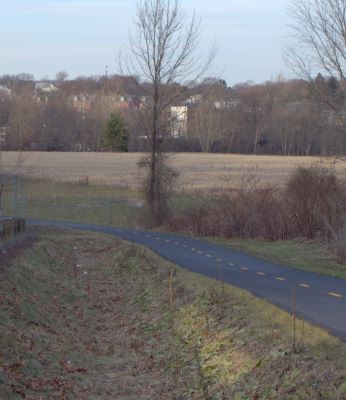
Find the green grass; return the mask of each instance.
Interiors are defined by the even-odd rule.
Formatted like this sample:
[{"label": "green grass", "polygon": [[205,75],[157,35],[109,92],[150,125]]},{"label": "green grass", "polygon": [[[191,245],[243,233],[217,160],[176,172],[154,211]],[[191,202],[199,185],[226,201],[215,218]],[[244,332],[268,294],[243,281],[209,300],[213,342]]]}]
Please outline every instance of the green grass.
[{"label": "green grass", "polygon": [[172,399],[200,400],[211,399],[235,399],[308,400],[320,398],[327,400],[344,399],[346,395],[346,347],[339,340],[299,320],[294,331],[291,316],[262,300],[257,299],[244,291],[177,268],[145,249],[106,236],[74,232],[60,232],[41,229],[33,247],[20,253],[12,264],[0,268],[0,344],[0,398],[61,399]]},{"label": "green grass", "polygon": [[[126,188],[101,185],[88,185],[81,183],[72,183],[25,179],[22,187],[18,183],[18,190],[17,209],[14,208],[12,184],[8,185],[4,197],[4,211],[6,215],[22,215],[27,218],[32,218],[58,220],[67,220],[77,222],[94,223],[98,224],[133,227],[138,225],[143,215],[141,204],[143,205],[143,196],[141,192]],[[175,215],[183,212],[191,207],[202,205],[206,202],[197,195],[177,194],[172,197],[171,206]]]},{"label": "green grass", "polygon": [[316,242],[311,242],[296,240],[290,240],[269,242],[269,241],[250,239],[246,240],[236,239],[224,239],[208,238],[207,240],[216,244],[232,248],[252,254],[266,260],[272,261],[284,265],[299,269],[323,274],[340,278],[346,279],[346,265],[341,264],[336,261],[334,252],[330,245]]},{"label": "green grass", "polygon": [[[68,220],[78,222],[87,222],[107,225],[128,226],[133,226],[138,223],[138,219],[140,208],[135,205],[141,201],[141,196],[139,192],[128,189],[108,186],[89,185],[76,183],[61,183],[39,180],[25,180],[22,190],[18,190],[18,195],[22,194],[22,198],[18,197],[17,208],[17,213],[21,213],[27,218],[36,218],[60,220]],[[4,200],[5,213],[9,215],[17,214],[13,207],[13,194],[10,189],[5,195]]]}]

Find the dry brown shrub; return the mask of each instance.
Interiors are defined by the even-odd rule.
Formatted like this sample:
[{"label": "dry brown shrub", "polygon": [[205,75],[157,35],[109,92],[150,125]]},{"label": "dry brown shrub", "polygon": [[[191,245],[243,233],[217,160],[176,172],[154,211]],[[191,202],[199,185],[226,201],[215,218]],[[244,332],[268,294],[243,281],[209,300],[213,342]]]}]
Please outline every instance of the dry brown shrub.
[{"label": "dry brown shrub", "polygon": [[298,237],[313,239],[334,240],[338,245],[340,255],[345,254],[346,232],[346,187],[331,171],[317,165],[309,167],[299,167],[291,176],[284,190],[274,185],[262,185],[255,179],[244,179],[243,184],[237,185],[236,188],[221,190],[213,194],[210,206],[190,210],[184,215],[170,222],[170,229],[182,231],[198,236],[215,236],[249,238],[262,238],[268,240],[281,240]]},{"label": "dry brown shrub", "polygon": [[256,185],[248,187],[242,187],[238,189],[233,189],[220,195],[217,202],[221,213],[220,223],[223,228],[223,236],[228,237],[241,237],[243,238],[252,237],[250,238],[261,237],[268,240],[285,239],[289,234],[288,219],[285,208],[283,205],[280,192],[275,186],[260,186]]},{"label": "dry brown shrub", "polygon": [[339,231],[344,223],[344,217],[346,214],[346,192],[344,184],[338,179],[333,172],[318,165],[314,165],[307,168],[299,167],[291,176],[287,183],[285,191],[285,196],[289,210],[294,225],[297,231],[297,235],[311,239],[321,237],[328,240]]},{"label": "dry brown shrub", "polygon": [[288,216],[282,202],[281,193],[277,187],[271,186],[261,186],[256,179],[244,181],[244,184],[236,188],[218,191],[214,196],[212,200],[212,205],[208,207],[203,207],[191,210],[183,216],[170,222],[170,228],[176,230],[181,230],[199,236],[214,236],[251,238],[260,237],[268,240],[285,239],[289,234],[289,229]]},{"label": "dry brown shrub", "polygon": [[215,230],[214,218],[216,219],[211,207],[199,207],[191,209],[181,216],[171,219],[168,224],[170,230],[183,232],[197,236],[220,236],[219,230]]}]

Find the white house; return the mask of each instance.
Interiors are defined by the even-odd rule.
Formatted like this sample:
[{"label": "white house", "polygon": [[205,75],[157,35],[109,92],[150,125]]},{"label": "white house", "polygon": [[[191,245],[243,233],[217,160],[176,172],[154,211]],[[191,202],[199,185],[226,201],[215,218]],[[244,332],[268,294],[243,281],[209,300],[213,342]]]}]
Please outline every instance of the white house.
[{"label": "white house", "polygon": [[47,81],[41,81],[35,83],[35,90],[36,92],[40,92],[46,94],[50,94],[55,92],[58,90],[51,82]]}]

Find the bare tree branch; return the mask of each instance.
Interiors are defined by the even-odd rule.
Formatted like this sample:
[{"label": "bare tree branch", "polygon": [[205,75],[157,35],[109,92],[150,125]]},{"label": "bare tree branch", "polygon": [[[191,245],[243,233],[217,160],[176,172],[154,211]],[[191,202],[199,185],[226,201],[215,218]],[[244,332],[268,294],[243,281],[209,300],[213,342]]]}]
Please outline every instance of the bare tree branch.
[{"label": "bare tree branch", "polygon": [[286,49],[285,59],[287,63],[295,73],[305,78],[309,78],[314,70],[321,69],[332,76],[336,76],[339,80],[345,84],[346,78],[346,0],[291,0],[290,5],[290,14],[293,20],[291,26],[292,37],[294,44]]},{"label": "bare tree branch", "polygon": [[148,161],[142,164],[148,167],[148,177],[146,189],[147,203],[152,224],[160,224],[164,220],[167,207],[167,196],[166,189],[171,182],[162,152],[162,147],[169,123],[167,113],[171,106],[180,100],[187,87],[195,84],[211,65],[215,56],[215,49],[212,49],[205,63],[198,62],[195,56],[200,32],[200,22],[194,15],[189,19],[178,0],[138,0],[134,32],[130,37],[130,55],[122,62],[121,71],[127,75],[132,76],[139,89],[143,91],[143,82],[149,83],[149,89],[145,90],[147,99],[143,107],[139,110],[140,118],[150,146]]}]

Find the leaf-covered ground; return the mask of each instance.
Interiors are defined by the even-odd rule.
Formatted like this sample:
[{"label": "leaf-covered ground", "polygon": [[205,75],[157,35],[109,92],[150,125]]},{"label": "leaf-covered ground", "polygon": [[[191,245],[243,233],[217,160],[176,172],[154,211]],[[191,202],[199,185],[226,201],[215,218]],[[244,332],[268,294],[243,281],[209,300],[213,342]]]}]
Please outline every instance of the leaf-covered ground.
[{"label": "leaf-covered ground", "polygon": [[245,292],[178,269],[141,248],[103,236],[40,231],[39,237],[31,246],[20,251],[15,259],[6,259],[0,270],[0,399],[239,399],[346,399],[346,346],[320,330],[298,321],[295,330],[292,317],[261,300],[256,299]]}]

